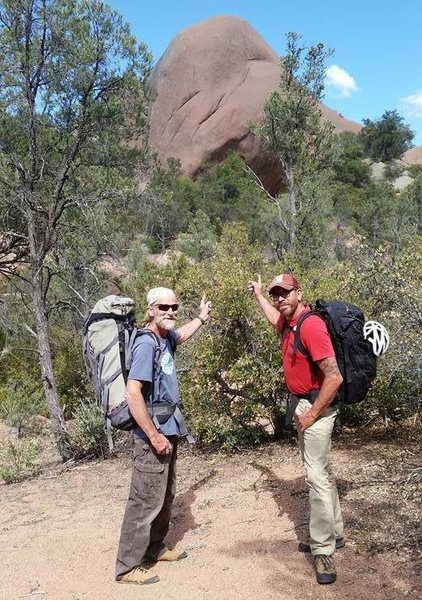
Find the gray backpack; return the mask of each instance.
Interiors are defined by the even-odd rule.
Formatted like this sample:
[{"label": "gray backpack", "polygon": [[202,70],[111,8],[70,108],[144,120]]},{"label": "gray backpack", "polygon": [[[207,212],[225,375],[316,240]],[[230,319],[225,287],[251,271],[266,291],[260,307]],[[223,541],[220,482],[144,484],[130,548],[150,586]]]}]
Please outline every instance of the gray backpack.
[{"label": "gray backpack", "polygon": [[[132,351],[135,340],[139,335],[148,335],[154,339],[156,343],[153,359],[153,388],[151,398],[151,404],[146,407],[157,429],[174,413],[182,421],[180,410],[177,406],[158,401],[161,348],[157,337],[150,329],[136,329],[135,304],[132,298],[110,295],[97,302],[83,324],[83,337],[84,355],[92,377],[95,388],[95,393],[105,417],[110,450],[113,446],[111,428],[128,431],[134,429],[137,425],[132,416],[125,397],[125,389],[132,358]],[[172,346],[173,354],[176,348]],[[153,399],[158,400],[152,404]]]}]

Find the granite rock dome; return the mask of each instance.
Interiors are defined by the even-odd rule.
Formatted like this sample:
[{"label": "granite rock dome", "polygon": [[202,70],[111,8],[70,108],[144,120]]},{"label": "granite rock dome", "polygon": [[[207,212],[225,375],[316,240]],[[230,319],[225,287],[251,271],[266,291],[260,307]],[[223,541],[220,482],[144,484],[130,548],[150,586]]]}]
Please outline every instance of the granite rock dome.
[{"label": "granite rock dome", "polygon": [[[282,173],[279,164],[266,155],[259,141],[249,130],[249,124],[262,118],[264,104],[270,92],[278,87],[280,75],[279,56],[245,20],[231,16],[219,16],[204,21],[182,31],[173,39],[154,69],[148,82],[148,94],[150,101],[150,120],[149,143],[156,151],[161,163],[171,156],[180,160],[183,172],[194,177],[205,157],[218,161],[222,160],[229,149],[233,149],[240,153],[270,191],[277,191],[282,180]],[[360,124],[348,120],[326,106],[321,106],[324,117],[333,122],[338,132],[346,131],[359,132]]]}]

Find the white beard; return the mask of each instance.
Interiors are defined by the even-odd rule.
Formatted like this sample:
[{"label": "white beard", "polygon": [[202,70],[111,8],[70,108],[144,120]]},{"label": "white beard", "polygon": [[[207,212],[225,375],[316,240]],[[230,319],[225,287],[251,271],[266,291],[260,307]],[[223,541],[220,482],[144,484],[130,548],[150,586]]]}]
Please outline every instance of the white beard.
[{"label": "white beard", "polygon": [[174,330],[174,329],[176,325],[176,321],[172,319],[166,318],[162,318],[159,323],[158,321],[157,324],[158,326],[167,331]]}]

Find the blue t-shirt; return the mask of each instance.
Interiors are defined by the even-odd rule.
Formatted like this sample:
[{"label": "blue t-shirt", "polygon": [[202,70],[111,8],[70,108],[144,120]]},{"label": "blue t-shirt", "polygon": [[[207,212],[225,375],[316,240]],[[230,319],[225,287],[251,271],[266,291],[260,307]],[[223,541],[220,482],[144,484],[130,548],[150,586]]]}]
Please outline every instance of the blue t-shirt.
[{"label": "blue t-shirt", "polygon": [[[143,395],[147,405],[151,403],[152,399],[153,361],[156,348],[156,340],[149,335],[145,334],[137,337],[133,346],[131,367],[127,378],[143,382]],[[173,347],[176,347],[177,335],[175,331],[169,331],[166,338],[162,338],[157,336],[160,343],[161,352],[160,361],[160,372],[156,386],[158,385],[159,397],[153,400],[170,404],[180,404],[180,398],[174,358],[170,338],[173,340]],[[180,435],[180,430],[177,422],[173,415],[168,420],[160,426],[160,432],[167,436],[174,435]],[[140,427],[134,429],[134,435],[135,439],[146,439],[146,435]]]}]

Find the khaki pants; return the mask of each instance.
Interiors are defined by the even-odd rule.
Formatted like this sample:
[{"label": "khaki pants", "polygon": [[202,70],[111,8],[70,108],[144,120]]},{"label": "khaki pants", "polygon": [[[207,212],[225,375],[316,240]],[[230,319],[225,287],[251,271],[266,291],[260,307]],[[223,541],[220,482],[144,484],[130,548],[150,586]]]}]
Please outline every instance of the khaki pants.
[{"label": "khaki pants", "polygon": [[299,436],[301,452],[306,474],[306,482],[309,489],[310,513],[310,521],[309,526],[311,551],[313,555],[323,554],[330,555],[334,554],[335,548],[335,537],[343,537],[343,524],[340,507],[337,488],[329,456],[331,445],[331,436],[337,412],[336,407],[328,407],[313,425],[301,433],[299,430],[297,416],[311,407],[311,402],[301,398],[295,412],[295,421]]},{"label": "khaki pants", "polygon": [[116,577],[125,573],[140,565],[143,560],[154,561],[165,550],[164,539],[168,531],[170,521],[172,504],[175,495],[176,473],[175,467],[177,452],[177,437],[172,435],[169,439],[172,445],[172,451],[170,455],[157,455],[150,443],[142,441],[136,442],[133,453],[133,469],[129,495],[122,525],[115,570]]}]

